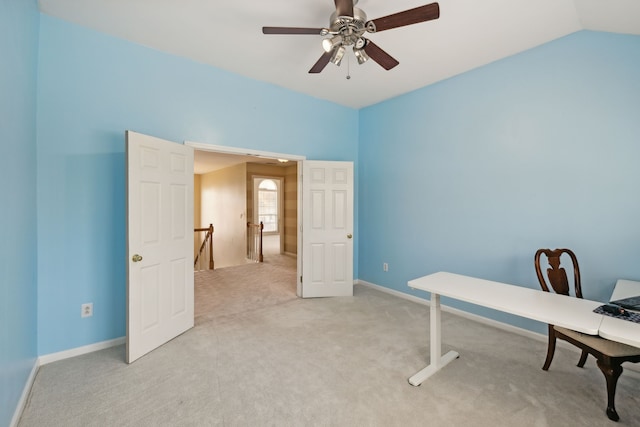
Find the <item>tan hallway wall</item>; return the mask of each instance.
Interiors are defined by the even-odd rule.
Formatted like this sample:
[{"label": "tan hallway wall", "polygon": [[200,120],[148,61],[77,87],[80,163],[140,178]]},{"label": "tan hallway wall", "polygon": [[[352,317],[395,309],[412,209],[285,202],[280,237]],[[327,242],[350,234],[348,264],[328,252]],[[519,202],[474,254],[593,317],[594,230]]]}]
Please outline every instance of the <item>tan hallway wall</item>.
[{"label": "tan hallway wall", "polygon": [[201,175],[201,223],[207,226],[210,222],[214,227],[213,253],[214,255],[215,269],[229,266],[242,264],[246,262],[246,190],[247,185],[246,164],[240,164]]}]

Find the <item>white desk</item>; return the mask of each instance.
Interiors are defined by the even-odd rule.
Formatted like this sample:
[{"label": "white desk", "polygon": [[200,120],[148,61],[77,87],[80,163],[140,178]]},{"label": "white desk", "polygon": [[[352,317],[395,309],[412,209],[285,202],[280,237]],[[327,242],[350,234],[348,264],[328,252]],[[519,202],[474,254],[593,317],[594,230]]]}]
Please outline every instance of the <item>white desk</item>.
[{"label": "white desk", "polygon": [[[425,291],[431,292],[430,315],[430,364],[409,379],[410,384],[417,386],[459,356],[458,352],[450,351],[443,356],[441,352],[441,320],[440,295],[445,296],[546,323],[552,324],[592,335],[598,335],[603,316],[592,311],[603,303],[599,302],[559,295],[552,293],[445,272],[440,272],[409,281],[409,287]],[[619,322],[632,323],[620,320]]]},{"label": "white desk", "polygon": [[[603,316],[602,323],[598,334],[604,338],[620,342],[640,348],[640,324],[628,321],[607,316]],[[610,300],[616,300],[633,296],[640,295],[640,282],[627,280],[618,280]]]}]

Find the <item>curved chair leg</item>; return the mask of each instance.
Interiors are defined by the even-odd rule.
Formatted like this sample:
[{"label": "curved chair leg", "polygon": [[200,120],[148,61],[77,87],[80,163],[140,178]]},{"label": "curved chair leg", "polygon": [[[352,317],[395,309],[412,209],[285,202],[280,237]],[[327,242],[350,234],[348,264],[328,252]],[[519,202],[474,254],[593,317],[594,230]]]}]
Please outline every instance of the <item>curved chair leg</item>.
[{"label": "curved chair leg", "polygon": [[619,416],[615,408],[615,395],[617,382],[623,370],[619,362],[610,364],[598,359],[596,363],[605,376],[607,385],[607,390],[608,400],[606,412],[608,418],[614,421],[619,421]]},{"label": "curved chair leg", "polygon": [[584,366],[587,359],[589,353],[587,351],[583,350],[579,361],[577,365],[577,366],[581,368]]},{"label": "curved chair leg", "polygon": [[555,329],[554,331],[553,325],[548,325],[548,349],[546,359],[544,365],[542,369],[546,371],[548,370],[552,361],[555,352],[556,340]]}]

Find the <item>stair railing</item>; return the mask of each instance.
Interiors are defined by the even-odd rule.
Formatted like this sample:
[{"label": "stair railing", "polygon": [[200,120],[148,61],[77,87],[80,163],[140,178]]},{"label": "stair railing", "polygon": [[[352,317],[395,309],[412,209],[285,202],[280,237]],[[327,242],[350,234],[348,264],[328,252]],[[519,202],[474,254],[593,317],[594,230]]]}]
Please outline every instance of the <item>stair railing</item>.
[{"label": "stair railing", "polygon": [[207,268],[202,268],[202,264],[208,257],[208,269],[213,270],[214,266],[212,243],[214,228],[211,223],[208,228],[195,228],[194,231],[196,233],[206,232],[206,233],[198,252],[195,257],[194,262],[194,270],[199,271],[206,270]]},{"label": "stair railing", "polygon": [[247,221],[247,232],[248,236],[247,243],[247,258],[255,262],[263,262],[263,231],[264,225],[262,221],[258,224],[253,224]]}]

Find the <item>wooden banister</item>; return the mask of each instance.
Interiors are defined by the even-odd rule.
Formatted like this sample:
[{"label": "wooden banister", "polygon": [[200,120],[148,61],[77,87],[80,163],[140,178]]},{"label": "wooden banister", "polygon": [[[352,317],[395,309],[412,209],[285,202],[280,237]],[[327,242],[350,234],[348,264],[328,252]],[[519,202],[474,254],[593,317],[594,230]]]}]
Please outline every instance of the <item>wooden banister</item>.
[{"label": "wooden banister", "polygon": [[[194,228],[194,232],[206,232],[205,237],[202,243],[198,252],[195,257],[194,262],[194,268],[197,264],[201,254],[208,251],[209,255],[209,269],[213,270],[214,268],[213,252],[212,245],[213,236],[214,228],[211,223],[208,228]],[[208,243],[208,248],[206,247]]]}]

